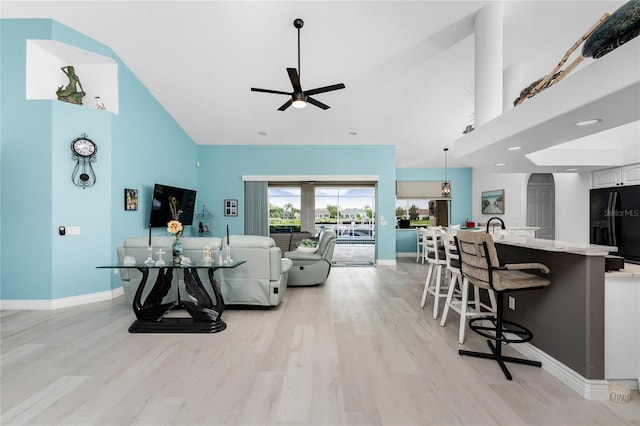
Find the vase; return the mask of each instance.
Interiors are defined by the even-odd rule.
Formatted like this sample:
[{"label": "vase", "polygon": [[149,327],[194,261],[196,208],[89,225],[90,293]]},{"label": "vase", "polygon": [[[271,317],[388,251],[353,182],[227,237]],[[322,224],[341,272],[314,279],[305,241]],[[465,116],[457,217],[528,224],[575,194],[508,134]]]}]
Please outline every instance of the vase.
[{"label": "vase", "polygon": [[183,252],[183,246],[178,236],[176,236],[176,238],[172,246],[173,262],[173,264],[180,264],[182,259],[181,259]]}]

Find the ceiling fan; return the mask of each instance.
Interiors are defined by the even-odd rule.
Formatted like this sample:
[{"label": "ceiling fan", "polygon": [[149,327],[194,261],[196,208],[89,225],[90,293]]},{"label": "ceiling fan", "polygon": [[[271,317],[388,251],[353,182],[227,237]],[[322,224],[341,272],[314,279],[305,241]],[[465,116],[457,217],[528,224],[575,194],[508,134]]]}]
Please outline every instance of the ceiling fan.
[{"label": "ceiling fan", "polygon": [[331,107],[311,97],[313,95],[346,88],[343,83],[336,84],[305,91],[302,90],[300,80],[300,29],[304,26],[304,21],[299,18],[294,20],[293,24],[298,32],[298,68],[286,68],[290,80],[293,88],[293,92],[288,92],[256,88],[251,87],[251,91],[286,95],[292,97],[277,110],[284,111],[290,106],[297,108],[303,108],[309,103],[325,110]]}]

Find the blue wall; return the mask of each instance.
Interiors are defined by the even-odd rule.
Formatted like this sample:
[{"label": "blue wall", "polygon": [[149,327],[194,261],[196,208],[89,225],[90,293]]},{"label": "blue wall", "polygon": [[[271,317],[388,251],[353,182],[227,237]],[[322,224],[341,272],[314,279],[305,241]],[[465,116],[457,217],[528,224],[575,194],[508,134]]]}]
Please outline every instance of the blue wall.
[{"label": "blue wall", "polygon": [[[387,226],[383,226],[377,221],[378,252],[377,259],[395,259],[395,147],[391,145],[357,146],[284,146],[280,145],[258,146],[230,146],[200,146],[198,157],[201,165],[198,171],[199,190],[198,195],[199,203],[204,203],[214,216],[212,231],[213,235],[223,236],[225,225],[229,224],[231,233],[244,233],[244,190],[243,175],[370,175],[379,175],[377,190],[378,198],[376,211],[378,219],[383,215],[388,222]],[[222,208],[224,199],[239,199],[239,217],[224,217]]]},{"label": "blue wall", "polygon": [[[158,182],[193,188],[197,187],[195,164],[197,153],[196,145],[110,49],[63,25],[47,19],[0,19],[1,48],[0,99],[2,112],[0,134],[0,196],[2,211],[0,222],[0,300],[48,300],[109,291],[120,283],[108,271],[94,269],[97,265],[110,264],[115,260],[115,247],[131,235],[146,235],[153,183]],[[51,39],[112,58],[118,65],[120,115],[53,100],[26,100],[26,39]],[[71,159],[70,142],[84,132],[97,143],[96,184],[84,190],[70,182],[75,162]],[[140,192],[139,211],[124,212],[124,188],[137,188]],[[62,226],[80,226],[81,236],[58,236],[58,227]],[[153,233],[166,234],[163,229]]]},{"label": "blue wall", "polygon": [[[198,190],[198,209],[205,205],[215,216],[212,222],[212,234],[222,236],[227,223],[233,233],[244,233],[244,175],[377,175],[378,260],[395,260],[395,180],[440,180],[443,169],[395,169],[395,148],[391,146],[197,146],[127,67],[109,48],[57,22],[45,19],[0,19],[0,180],[0,300],[50,300],[108,291],[120,285],[118,277],[105,270],[95,270],[96,265],[111,264],[115,261],[115,248],[129,236],[147,235],[153,184],[160,183]],[[26,100],[26,39],[51,39],[112,58],[118,65],[119,115],[54,100]],[[71,175],[75,163],[71,158],[70,141],[85,133],[98,144],[95,186],[83,189],[72,184]],[[471,216],[471,169],[448,169],[452,182],[452,223],[458,223]],[[124,211],[124,188],[139,189],[139,210]],[[239,217],[224,217],[222,209],[223,199],[239,199]],[[81,227],[80,236],[58,236],[60,225]],[[154,229],[154,235],[166,235],[165,229]],[[387,226],[381,226],[381,215],[387,220]]]},{"label": "blue wall", "polygon": [[39,21],[0,20],[1,61],[0,66],[0,99],[2,110],[0,133],[1,155],[1,189],[2,209],[0,224],[2,254],[0,268],[0,290],[2,298],[51,299],[51,287],[39,283],[50,283],[52,269],[51,248],[53,236],[51,218],[52,193],[51,130],[52,117],[51,102],[39,101],[25,102],[26,37],[48,39],[51,35],[51,26]]}]

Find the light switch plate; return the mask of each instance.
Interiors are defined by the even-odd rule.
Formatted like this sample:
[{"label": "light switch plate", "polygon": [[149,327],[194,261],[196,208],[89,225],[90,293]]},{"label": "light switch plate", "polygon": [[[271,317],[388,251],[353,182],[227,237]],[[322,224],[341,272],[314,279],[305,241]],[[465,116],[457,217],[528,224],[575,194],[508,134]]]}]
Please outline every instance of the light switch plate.
[{"label": "light switch plate", "polygon": [[80,235],[80,227],[78,226],[70,226],[66,227],[66,235]]}]

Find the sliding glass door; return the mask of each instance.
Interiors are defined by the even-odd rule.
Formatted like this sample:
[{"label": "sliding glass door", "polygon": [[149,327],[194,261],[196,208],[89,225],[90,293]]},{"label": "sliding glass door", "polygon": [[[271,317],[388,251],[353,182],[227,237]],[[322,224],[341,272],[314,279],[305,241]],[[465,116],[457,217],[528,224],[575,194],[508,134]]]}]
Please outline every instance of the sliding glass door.
[{"label": "sliding glass door", "polygon": [[324,228],[334,229],[338,237],[333,261],[335,266],[348,265],[375,265],[375,257],[376,228],[375,219],[376,193],[375,183],[363,183],[353,184],[334,182],[308,182],[296,183],[289,182],[269,184],[269,225],[271,234],[308,232],[312,237],[317,237]]}]

